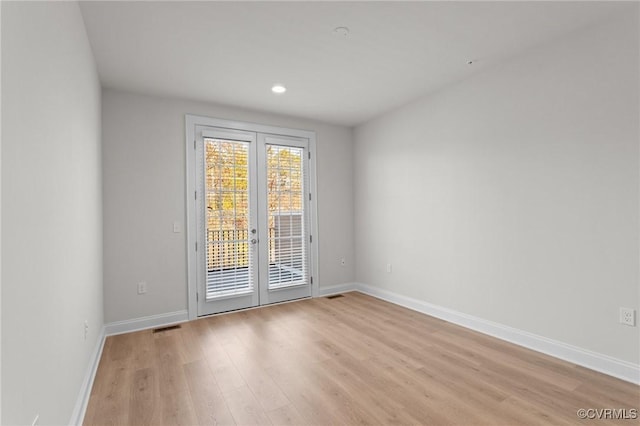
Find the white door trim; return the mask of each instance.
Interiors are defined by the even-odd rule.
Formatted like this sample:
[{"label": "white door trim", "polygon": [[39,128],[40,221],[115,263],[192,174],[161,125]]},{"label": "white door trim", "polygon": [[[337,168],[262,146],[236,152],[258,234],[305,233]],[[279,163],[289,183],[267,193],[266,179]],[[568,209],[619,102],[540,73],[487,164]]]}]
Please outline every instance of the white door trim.
[{"label": "white door trim", "polygon": [[310,257],[310,271],[313,278],[312,291],[312,296],[316,297],[318,293],[319,274],[318,267],[318,233],[317,210],[316,147],[316,133],[312,131],[288,128],[245,122],[229,120],[186,114],[185,121],[186,178],[185,190],[186,217],[185,236],[186,240],[188,316],[190,320],[197,318],[197,302],[196,298],[197,286],[197,267],[195,247],[197,239],[196,220],[197,211],[195,200],[197,176],[196,158],[195,154],[196,126],[206,126],[274,135],[305,138],[309,140],[309,152],[311,156],[309,163],[309,182],[312,198],[309,203],[310,227],[312,238]]}]

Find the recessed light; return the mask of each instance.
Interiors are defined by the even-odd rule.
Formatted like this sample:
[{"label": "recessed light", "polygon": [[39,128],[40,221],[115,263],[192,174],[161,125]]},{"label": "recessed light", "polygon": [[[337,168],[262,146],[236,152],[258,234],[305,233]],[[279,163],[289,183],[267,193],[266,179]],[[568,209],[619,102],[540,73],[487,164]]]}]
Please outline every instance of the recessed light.
[{"label": "recessed light", "polygon": [[334,30],[334,34],[345,37],[349,35],[350,31],[348,27],[340,26],[342,27],[336,27]]},{"label": "recessed light", "polygon": [[279,84],[275,84],[271,89],[273,93],[280,94],[284,93],[287,89],[283,85]]}]

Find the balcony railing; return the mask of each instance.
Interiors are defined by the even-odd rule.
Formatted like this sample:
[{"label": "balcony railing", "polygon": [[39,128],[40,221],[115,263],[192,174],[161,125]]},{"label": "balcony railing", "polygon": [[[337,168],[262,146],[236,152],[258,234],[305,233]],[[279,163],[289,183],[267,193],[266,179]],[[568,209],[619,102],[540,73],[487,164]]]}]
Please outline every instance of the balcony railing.
[{"label": "balcony railing", "polygon": [[[248,267],[250,260],[249,251],[250,249],[249,232],[245,229],[237,230],[207,230],[207,271],[222,269]],[[275,261],[277,241],[275,228],[268,229],[269,255],[269,259]]]},{"label": "balcony railing", "polygon": [[[250,265],[251,259],[251,246],[250,239],[255,237],[246,229],[227,230],[209,229],[207,233],[207,299],[251,291],[252,282]],[[268,229],[269,260],[267,281],[270,289],[298,285],[306,280],[303,239],[302,235],[292,235],[294,230],[302,232],[301,222],[284,222],[277,220],[277,227]]]}]

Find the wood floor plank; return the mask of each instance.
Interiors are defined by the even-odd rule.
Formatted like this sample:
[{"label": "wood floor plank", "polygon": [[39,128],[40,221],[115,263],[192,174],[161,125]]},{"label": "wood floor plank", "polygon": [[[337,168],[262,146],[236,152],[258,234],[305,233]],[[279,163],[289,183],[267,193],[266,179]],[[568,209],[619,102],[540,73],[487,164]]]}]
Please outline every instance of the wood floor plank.
[{"label": "wood floor plank", "polygon": [[286,405],[271,411],[268,411],[267,414],[272,424],[285,426],[290,425],[292,426],[297,425],[304,425],[308,424],[292,404]]},{"label": "wood floor plank", "polygon": [[132,367],[134,371],[148,368],[155,369],[157,359],[153,334],[147,331],[141,331],[139,332],[131,333],[135,340],[131,353],[132,361]]},{"label": "wood floor plank", "polygon": [[215,379],[219,386],[223,394],[229,393],[246,386],[246,383],[239,372],[237,370],[234,365],[230,364],[225,365],[214,369],[214,375]]},{"label": "wood floor plank", "polygon": [[249,357],[243,354],[234,354],[232,358],[234,365],[265,411],[273,410],[290,404],[290,402],[283,392],[268,374],[261,368],[259,363],[255,361],[255,357]]},{"label": "wood floor plank", "polygon": [[[121,358],[119,359],[111,360],[105,363],[105,373],[100,379],[100,383],[96,383],[98,388],[94,396],[98,403],[91,405],[93,411],[87,413],[85,417],[87,424],[96,425],[116,425],[129,424],[130,390],[133,372],[131,368],[131,364],[130,359]],[[107,353],[107,360],[109,356]]]},{"label": "wood floor plank", "polygon": [[401,403],[390,397],[389,392],[391,386],[388,382],[381,386],[376,386],[378,378],[370,368],[370,364],[360,362],[347,355],[342,355],[333,359],[320,363],[319,366],[328,377],[332,377],[337,384],[348,394],[353,396],[368,409],[377,422],[383,424],[417,424],[419,420],[407,413]]},{"label": "wood floor plank", "polygon": [[[559,417],[529,402],[514,396],[511,396],[502,402],[497,410],[500,414],[504,415],[508,412],[514,424],[529,425],[539,425],[543,424],[556,425],[570,425],[575,423],[565,418]],[[508,419],[504,416],[504,420]],[[576,422],[578,420],[576,416]]]},{"label": "wood floor plank", "polygon": [[208,365],[205,361],[199,360],[184,365],[185,376],[189,387],[189,393],[200,425],[236,425],[235,421],[232,415]]},{"label": "wood floor plank", "polygon": [[266,371],[275,381],[305,420],[305,423],[322,425],[339,424],[341,421],[339,414],[333,409],[333,402],[330,397],[321,390],[313,378],[310,370],[317,367],[305,363],[301,360],[296,358],[290,359],[285,355],[283,364],[271,367]]},{"label": "wood floor plank", "polygon": [[162,423],[159,409],[160,407],[160,397],[158,377],[158,371],[154,368],[144,368],[134,372],[132,383],[129,423],[137,425],[154,425]]},{"label": "wood floor plank", "polygon": [[[480,364],[489,360],[500,363],[508,363],[513,366],[530,375],[566,390],[571,391],[581,384],[580,380],[573,377],[567,372],[551,371],[547,368],[543,367],[501,351],[499,347],[490,347],[482,345],[474,347],[473,352],[478,356]],[[444,332],[438,332],[431,335],[431,339],[436,340],[437,338],[441,345],[446,342],[454,347],[456,352],[462,352],[465,346],[466,340],[457,335]]]},{"label": "wood floor plank", "polygon": [[181,341],[176,333],[172,333],[162,337],[157,338],[155,342],[159,366],[160,407],[162,415],[162,423],[169,425],[192,425],[198,423],[193,406],[193,403],[190,397],[185,375],[182,367],[183,363],[178,345]]},{"label": "wood floor plank", "polygon": [[181,358],[184,363],[189,363],[202,360],[204,356],[195,331],[195,327],[192,323],[188,322],[181,325],[181,329],[179,334],[181,341],[178,346],[181,352]]},{"label": "wood floor plank", "polygon": [[154,333],[150,330],[107,337],[84,419],[84,425],[152,425],[175,424],[301,425],[408,424],[453,425],[633,424],[622,420],[580,420],[575,412],[580,408],[640,409],[640,387],[504,341],[358,293],[349,293],[337,299],[319,298],[208,317],[182,324],[181,328]]},{"label": "wood floor plank", "polygon": [[441,383],[431,380],[426,380],[418,374],[420,370],[410,369],[395,360],[386,358],[371,358],[371,371],[375,371],[377,375],[386,378],[388,383],[394,383],[391,388],[396,390],[390,393],[390,397],[403,406],[408,413],[417,419],[419,424],[489,424],[489,422],[482,422],[484,410],[474,410],[463,404],[463,400]]},{"label": "wood floor plank", "polygon": [[224,397],[236,423],[242,425],[270,425],[271,421],[247,385],[231,391],[224,395]]},{"label": "wood floor plank", "polygon": [[[220,341],[216,339],[216,335],[212,330],[211,334],[212,338],[200,341],[200,345],[206,362],[210,369],[220,390],[224,394],[235,390],[246,385],[245,381],[237,370]],[[237,343],[237,339],[223,339],[222,341]]]},{"label": "wood floor plank", "polygon": [[325,374],[323,370],[315,368],[309,371],[310,377],[312,382],[324,397],[325,405],[333,408],[334,414],[338,419],[337,423],[342,424],[354,425],[377,424],[376,419],[357,395],[353,394],[341,387],[335,376]]}]

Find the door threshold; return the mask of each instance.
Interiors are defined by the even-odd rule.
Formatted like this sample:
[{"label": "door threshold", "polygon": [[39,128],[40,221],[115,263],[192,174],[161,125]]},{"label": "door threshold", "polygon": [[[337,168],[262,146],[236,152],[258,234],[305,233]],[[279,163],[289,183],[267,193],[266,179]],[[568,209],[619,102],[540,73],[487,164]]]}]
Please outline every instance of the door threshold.
[{"label": "door threshold", "polygon": [[252,310],[273,306],[284,304],[292,303],[310,299],[314,298],[311,296],[307,296],[305,297],[295,299],[268,304],[232,310],[216,313],[202,315],[195,318],[198,319],[215,316],[219,316],[223,315],[230,314]]}]

